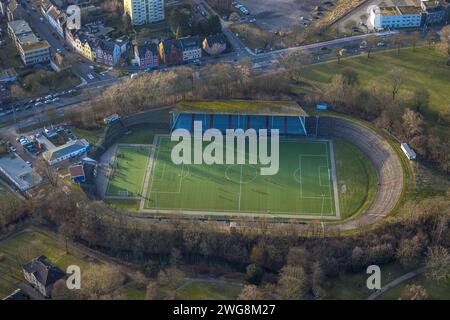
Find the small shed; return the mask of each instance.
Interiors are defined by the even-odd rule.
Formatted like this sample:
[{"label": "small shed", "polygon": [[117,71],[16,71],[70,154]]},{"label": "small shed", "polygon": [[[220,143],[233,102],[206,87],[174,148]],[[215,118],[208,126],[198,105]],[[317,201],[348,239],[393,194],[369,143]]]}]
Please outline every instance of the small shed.
[{"label": "small shed", "polygon": [[416,154],[414,150],[410,148],[408,144],[406,143],[401,143],[401,148],[402,150],[405,154],[409,160],[413,160],[416,159]]},{"label": "small shed", "polygon": [[84,182],[86,178],[85,175],[84,168],[82,164],[78,164],[80,165],[74,165],[68,168],[72,179],[75,182],[80,183]]}]

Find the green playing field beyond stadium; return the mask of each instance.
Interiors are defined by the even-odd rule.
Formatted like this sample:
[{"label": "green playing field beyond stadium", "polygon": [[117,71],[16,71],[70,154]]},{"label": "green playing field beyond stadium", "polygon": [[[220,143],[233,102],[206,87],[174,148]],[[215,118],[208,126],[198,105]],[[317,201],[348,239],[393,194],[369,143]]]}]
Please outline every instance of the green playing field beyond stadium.
[{"label": "green playing field beyond stadium", "polygon": [[151,175],[145,201],[144,209],[209,212],[276,214],[301,215],[332,217],[336,216],[334,189],[332,178],[332,169],[330,153],[330,142],[325,140],[288,140],[280,141],[280,170],[275,176],[261,176],[258,165],[174,165],[171,160],[172,143],[168,136],[159,136],[157,146],[154,152],[154,156]]},{"label": "green playing field beyond stadium", "polygon": [[140,196],[149,158],[150,146],[131,146],[120,145],[117,149],[106,192],[106,196],[113,197],[133,197]]}]

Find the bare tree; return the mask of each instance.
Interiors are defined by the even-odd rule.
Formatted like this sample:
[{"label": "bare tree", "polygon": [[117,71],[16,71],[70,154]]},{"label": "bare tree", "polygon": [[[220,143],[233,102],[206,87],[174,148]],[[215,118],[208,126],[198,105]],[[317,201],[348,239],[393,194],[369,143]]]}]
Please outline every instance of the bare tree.
[{"label": "bare tree", "polygon": [[407,80],[407,77],[406,72],[399,68],[393,68],[388,74],[388,78],[391,84],[391,88],[392,100],[394,101],[398,93]]},{"label": "bare tree", "polygon": [[433,246],[428,249],[426,261],[426,266],[428,267],[428,271],[426,274],[429,278],[439,283],[447,281],[450,277],[450,267],[449,269],[450,261],[450,255],[448,251],[445,247],[439,246]]},{"label": "bare tree", "polygon": [[447,58],[447,65],[450,66],[450,26],[446,26],[441,29],[440,38],[441,41],[439,46],[441,50],[442,51],[446,54]]},{"label": "bare tree", "polygon": [[403,121],[403,125],[407,138],[409,139],[423,132],[423,128],[424,124],[422,116],[418,113],[411,110],[411,109],[407,108],[404,113],[402,117]]},{"label": "bare tree", "polygon": [[378,41],[378,37],[374,35],[370,35],[365,39],[367,46],[367,58],[370,58],[371,53],[373,50],[377,45]]},{"label": "bare tree", "polygon": [[406,286],[401,296],[402,301],[403,300],[425,300],[429,297],[428,296],[426,289],[419,285],[412,284]]},{"label": "bare tree", "polygon": [[413,51],[417,50],[416,49],[416,45],[420,37],[420,33],[417,31],[412,32],[409,36],[409,39],[411,42],[413,46]]},{"label": "bare tree", "polygon": [[39,157],[37,161],[35,163],[35,168],[37,172],[53,186],[57,186],[58,178],[58,174],[54,168],[50,165],[47,162],[43,157]]}]

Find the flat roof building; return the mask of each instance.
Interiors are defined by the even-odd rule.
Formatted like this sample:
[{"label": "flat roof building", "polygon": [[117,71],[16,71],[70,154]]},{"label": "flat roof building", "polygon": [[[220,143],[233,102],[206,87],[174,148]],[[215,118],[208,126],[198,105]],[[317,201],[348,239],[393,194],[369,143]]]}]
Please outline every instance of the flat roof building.
[{"label": "flat roof building", "polygon": [[424,23],[425,17],[426,12],[419,6],[385,6],[383,7],[378,7],[372,8],[370,12],[369,23],[373,29],[378,30],[384,29],[388,29],[409,28],[420,27]]},{"label": "flat roof building", "polygon": [[0,156],[0,173],[5,177],[15,186],[21,191],[25,191],[41,183],[42,179],[24,160],[15,153],[8,153]]},{"label": "flat roof building", "polygon": [[31,29],[27,22],[23,20],[16,20],[14,21],[8,22],[8,32],[11,38],[14,42],[20,54],[22,61],[25,65],[31,65],[39,63],[44,63],[50,61],[50,47],[47,41],[42,41],[38,39]]}]

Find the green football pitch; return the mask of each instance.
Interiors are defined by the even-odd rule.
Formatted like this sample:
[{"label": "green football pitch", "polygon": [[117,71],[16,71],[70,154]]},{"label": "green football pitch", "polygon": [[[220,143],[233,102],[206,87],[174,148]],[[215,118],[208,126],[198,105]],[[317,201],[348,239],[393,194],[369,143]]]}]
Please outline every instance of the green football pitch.
[{"label": "green football pitch", "polygon": [[205,164],[175,165],[171,159],[171,151],[174,144],[168,136],[157,136],[156,148],[152,152],[151,172],[147,182],[147,186],[143,189],[146,195],[143,206],[145,211],[174,211],[235,214],[240,213],[282,215],[295,215],[331,218],[339,217],[339,206],[335,202],[335,176],[331,142],[326,140],[280,140],[280,167],[278,173],[272,176],[261,176],[258,165],[209,165]]},{"label": "green football pitch", "polygon": [[140,197],[145,175],[149,159],[150,147],[148,146],[126,145],[119,145],[117,149],[110,175],[109,176],[109,180],[105,196],[108,197]]}]

